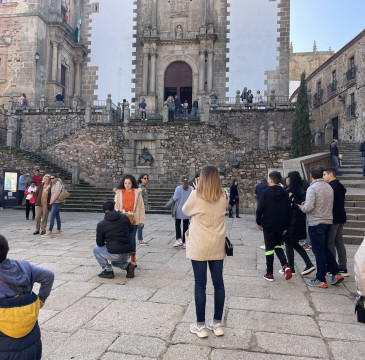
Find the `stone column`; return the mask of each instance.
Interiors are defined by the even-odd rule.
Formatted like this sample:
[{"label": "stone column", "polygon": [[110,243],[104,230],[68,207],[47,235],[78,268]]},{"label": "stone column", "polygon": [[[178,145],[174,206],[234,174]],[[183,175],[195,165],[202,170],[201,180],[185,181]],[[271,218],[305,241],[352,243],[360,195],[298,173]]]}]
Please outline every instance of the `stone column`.
[{"label": "stone column", "polygon": [[87,103],[85,110],[85,123],[91,123],[92,118],[91,113],[91,108],[90,103]]},{"label": "stone column", "polygon": [[206,50],[200,49],[199,56],[199,93],[204,93],[205,89],[205,51]]},{"label": "stone column", "polygon": [[202,21],[201,26],[204,27],[206,26],[207,22],[207,0],[203,0],[203,4]]},{"label": "stone column", "polygon": [[76,158],[73,160],[75,161],[72,167],[72,184],[77,184],[79,183],[80,175],[80,167],[79,160],[80,159]]},{"label": "stone column", "polygon": [[52,66],[52,80],[55,81],[57,80],[57,72],[58,50],[58,44],[55,40],[54,42],[52,42],[53,49]]},{"label": "stone column", "polygon": [[259,147],[261,150],[265,150],[266,146],[266,139],[264,127],[263,125],[260,126],[259,139]]},{"label": "stone column", "polygon": [[276,145],[276,133],[273,120],[269,122],[268,137],[268,150],[274,150],[274,149]]},{"label": "stone column", "polygon": [[153,0],[152,11],[152,29],[157,29],[157,0]]},{"label": "stone column", "polygon": [[153,49],[152,53],[151,51],[151,67],[149,84],[150,86],[149,92],[151,95],[155,95],[156,91],[156,65],[157,53],[156,49]]},{"label": "stone column", "polygon": [[80,97],[81,93],[81,74],[80,69],[82,60],[82,56],[79,55],[74,57],[75,65],[75,82],[74,80],[75,86],[75,96]]},{"label": "stone column", "polygon": [[14,102],[14,97],[12,95],[9,97],[8,106],[8,114],[11,114],[13,110]]},{"label": "stone column", "polygon": [[208,56],[207,60],[208,64],[207,85],[207,91],[210,92],[213,90],[213,57],[214,53],[213,50],[208,50]]},{"label": "stone column", "polygon": [[127,101],[125,102],[124,113],[124,124],[128,124],[130,120],[130,111],[129,102]]},{"label": "stone column", "polygon": [[332,122],[330,119],[326,121],[325,132],[325,144],[330,144],[333,139],[333,129]]},{"label": "stone column", "polygon": [[45,108],[46,100],[45,95],[41,95],[40,106],[41,109],[44,109]]},{"label": "stone column", "polygon": [[236,107],[239,107],[240,105],[240,92],[238,89],[236,92],[236,96],[235,101]]},{"label": "stone column", "polygon": [[61,59],[62,53],[62,48],[61,44],[59,44],[58,53],[57,68],[56,81],[59,83],[61,83],[61,63],[62,57]]},{"label": "stone column", "polygon": [[148,58],[149,53],[147,48],[144,48],[143,53],[143,65],[142,84],[142,94],[146,95],[147,94],[148,84],[148,67],[149,63]]},{"label": "stone column", "polygon": [[168,105],[166,100],[163,105],[162,118],[163,116],[163,122],[166,123],[168,122]]}]

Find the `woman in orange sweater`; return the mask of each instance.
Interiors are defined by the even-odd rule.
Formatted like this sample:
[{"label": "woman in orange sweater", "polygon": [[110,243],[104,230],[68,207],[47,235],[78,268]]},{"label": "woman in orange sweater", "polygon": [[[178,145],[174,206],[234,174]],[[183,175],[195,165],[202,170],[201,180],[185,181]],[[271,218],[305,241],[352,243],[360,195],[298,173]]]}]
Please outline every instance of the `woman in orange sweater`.
[{"label": "woman in orange sweater", "polygon": [[138,226],[142,227],[144,226],[145,210],[142,195],[142,191],[138,186],[135,177],[131,175],[125,175],[118,185],[114,190],[116,194],[115,195],[115,210],[125,214],[129,217],[133,227],[133,232],[130,233],[130,238],[132,246],[131,263],[135,266],[137,266],[136,261],[136,234]]}]

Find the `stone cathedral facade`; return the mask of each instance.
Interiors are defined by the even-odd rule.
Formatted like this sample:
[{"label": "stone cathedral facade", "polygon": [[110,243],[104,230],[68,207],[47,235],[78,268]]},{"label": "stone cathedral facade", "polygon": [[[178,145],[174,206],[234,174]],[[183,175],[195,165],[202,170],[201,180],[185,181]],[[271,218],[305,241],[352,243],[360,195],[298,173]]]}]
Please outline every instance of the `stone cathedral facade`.
[{"label": "stone cathedral facade", "polygon": [[208,96],[214,89],[219,98],[224,98],[226,93],[228,53],[227,42],[229,7],[227,0],[168,0],[164,1],[152,0],[135,0],[136,10],[136,40],[135,45],[136,51],[134,89],[136,104],[145,97],[149,111],[160,112],[168,96],[179,94],[181,101],[188,100],[190,109],[194,99]]}]

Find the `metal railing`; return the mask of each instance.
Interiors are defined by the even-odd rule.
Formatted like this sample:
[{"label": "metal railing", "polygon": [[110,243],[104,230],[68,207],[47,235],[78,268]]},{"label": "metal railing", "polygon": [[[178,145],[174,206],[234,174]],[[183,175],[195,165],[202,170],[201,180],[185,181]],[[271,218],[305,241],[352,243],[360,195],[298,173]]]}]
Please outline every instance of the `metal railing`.
[{"label": "metal railing", "polygon": [[354,67],[350,69],[345,73],[345,82],[348,82],[356,78],[356,67]]},{"label": "metal railing", "polygon": [[319,90],[318,92],[313,95],[313,105],[316,106],[320,105],[322,103],[323,95],[323,90]]},{"label": "metal railing", "polygon": [[327,95],[330,96],[334,94],[337,90],[337,82],[336,80],[334,81],[327,86]]},{"label": "metal railing", "polygon": [[351,117],[355,116],[356,107],[356,103],[354,103],[350,104],[350,105],[346,107],[346,115],[347,117]]}]

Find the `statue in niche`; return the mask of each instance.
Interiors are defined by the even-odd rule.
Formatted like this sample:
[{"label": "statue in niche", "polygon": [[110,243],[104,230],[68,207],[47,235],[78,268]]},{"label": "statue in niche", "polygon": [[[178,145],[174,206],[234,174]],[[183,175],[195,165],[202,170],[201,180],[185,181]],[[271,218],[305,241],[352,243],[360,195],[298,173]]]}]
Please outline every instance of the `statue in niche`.
[{"label": "statue in niche", "polygon": [[[154,163],[154,158],[146,147],[143,147],[142,151],[141,149],[141,153],[138,157],[138,161],[137,165],[140,166],[152,166],[153,161]],[[141,158],[143,161],[145,162],[141,162]]]},{"label": "statue in niche", "polygon": [[176,39],[183,39],[183,29],[181,25],[177,25],[176,28]]}]

